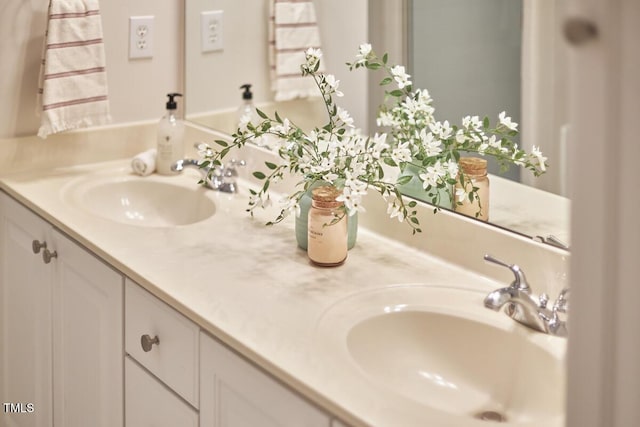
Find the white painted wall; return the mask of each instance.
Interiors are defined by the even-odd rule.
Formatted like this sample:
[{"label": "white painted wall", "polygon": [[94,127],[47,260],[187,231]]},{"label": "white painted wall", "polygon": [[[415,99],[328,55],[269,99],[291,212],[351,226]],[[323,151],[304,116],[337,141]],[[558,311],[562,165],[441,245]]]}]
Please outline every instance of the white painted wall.
[{"label": "white painted wall", "polygon": [[[115,123],[143,120],[160,117],[164,108],[164,93],[181,89],[182,27],[182,0],[137,0],[133,2],[126,0],[101,1],[101,10],[107,59],[107,70],[112,114]],[[39,67],[46,23],[47,1],[25,0],[3,0],[0,5],[0,92],[3,96],[0,118],[0,138],[31,135],[37,132],[39,121],[35,114]],[[128,60],[128,18],[133,15],[155,15],[154,57],[149,59]]]},{"label": "white painted wall", "polygon": [[[239,1],[235,0],[188,0],[186,30],[188,43],[186,48],[188,113],[195,114],[239,107],[242,101],[240,85],[247,83],[253,84],[254,103],[259,104],[273,100],[273,93],[270,88],[268,52],[268,21],[270,0]],[[358,127],[367,129],[367,72],[350,72],[344,63],[353,61],[360,44],[367,41],[368,0],[316,0],[314,3],[323,51],[323,62],[327,73],[334,74],[340,81],[340,88],[346,95],[338,100],[340,106],[348,110],[354,118]],[[210,10],[224,10],[223,38],[225,47],[223,51],[201,53],[200,41],[200,12]],[[321,121],[315,125],[322,126],[327,122]]]}]

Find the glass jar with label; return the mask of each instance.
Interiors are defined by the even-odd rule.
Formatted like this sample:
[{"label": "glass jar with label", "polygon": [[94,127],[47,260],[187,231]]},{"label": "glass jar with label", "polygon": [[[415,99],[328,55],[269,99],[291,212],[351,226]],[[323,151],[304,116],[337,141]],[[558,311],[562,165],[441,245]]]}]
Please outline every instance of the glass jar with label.
[{"label": "glass jar with label", "polygon": [[[460,172],[462,171],[464,187],[460,181],[460,177],[458,177],[455,187],[456,195],[455,197],[454,210],[459,213],[484,221],[488,221],[489,217],[489,179],[487,175],[487,160],[475,157],[461,157],[459,161]],[[457,195],[462,188],[466,194],[461,200]],[[476,192],[472,193],[473,188],[477,188]]]},{"label": "glass jar with label", "polygon": [[312,202],[308,217],[308,244],[307,251],[309,259],[315,264],[322,266],[336,266],[342,264],[347,257],[348,248],[347,239],[347,215],[342,202],[335,200],[342,192],[333,186],[320,186],[312,190]]}]

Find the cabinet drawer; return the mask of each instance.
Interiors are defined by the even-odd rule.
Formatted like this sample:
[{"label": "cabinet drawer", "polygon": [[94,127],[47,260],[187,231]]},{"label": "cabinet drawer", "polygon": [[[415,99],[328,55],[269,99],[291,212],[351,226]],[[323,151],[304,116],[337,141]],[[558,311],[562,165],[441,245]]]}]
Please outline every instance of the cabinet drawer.
[{"label": "cabinet drawer", "polygon": [[125,362],[125,382],[126,386],[125,393],[125,426],[130,427],[198,427],[198,413],[186,403],[168,390],[168,389],[140,367],[127,356]]},{"label": "cabinet drawer", "polygon": [[[125,351],[173,390],[196,408],[199,404],[198,394],[199,358],[198,329],[196,325],[135,283],[127,278],[125,300]],[[147,349],[143,348],[143,336],[147,339]],[[148,341],[157,337],[157,343]]]}]

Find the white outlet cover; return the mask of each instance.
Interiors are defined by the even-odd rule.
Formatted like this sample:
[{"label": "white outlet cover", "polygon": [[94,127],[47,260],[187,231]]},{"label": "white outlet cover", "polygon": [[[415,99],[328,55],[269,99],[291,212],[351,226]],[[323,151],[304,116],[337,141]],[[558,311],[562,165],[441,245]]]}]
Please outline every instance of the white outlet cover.
[{"label": "white outlet cover", "polygon": [[131,16],[129,20],[129,59],[150,58],[153,56],[154,16]]},{"label": "white outlet cover", "polygon": [[224,14],[223,10],[213,10],[211,11],[205,11],[201,12],[201,52],[208,52],[223,50],[224,46],[223,42]]}]

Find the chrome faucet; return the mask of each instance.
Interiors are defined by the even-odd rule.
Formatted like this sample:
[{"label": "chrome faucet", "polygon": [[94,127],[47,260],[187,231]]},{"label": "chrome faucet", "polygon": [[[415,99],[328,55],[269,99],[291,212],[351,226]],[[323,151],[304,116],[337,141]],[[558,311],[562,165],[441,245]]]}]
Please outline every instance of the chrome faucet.
[{"label": "chrome faucet", "polygon": [[243,166],[246,164],[244,160],[232,160],[225,165],[219,166],[218,165],[205,167],[201,166],[201,161],[187,158],[178,161],[171,166],[171,170],[178,173],[182,171],[186,168],[194,168],[199,170],[202,175],[201,184],[210,189],[216,190],[229,193],[233,193],[237,192],[237,176],[238,178],[237,166]]},{"label": "chrome faucet", "polygon": [[531,289],[521,268],[514,264],[508,264],[487,254],[483,257],[487,261],[510,269],[514,275],[515,279],[508,287],[498,289],[488,294],[484,300],[485,307],[498,311],[505,306],[505,313],[518,322],[537,331],[547,334],[566,337],[568,332],[566,320],[561,320],[559,313],[568,314],[568,299],[569,289],[563,289],[551,309],[547,308],[549,298],[547,294],[542,294],[538,297],[532,296]]}]

